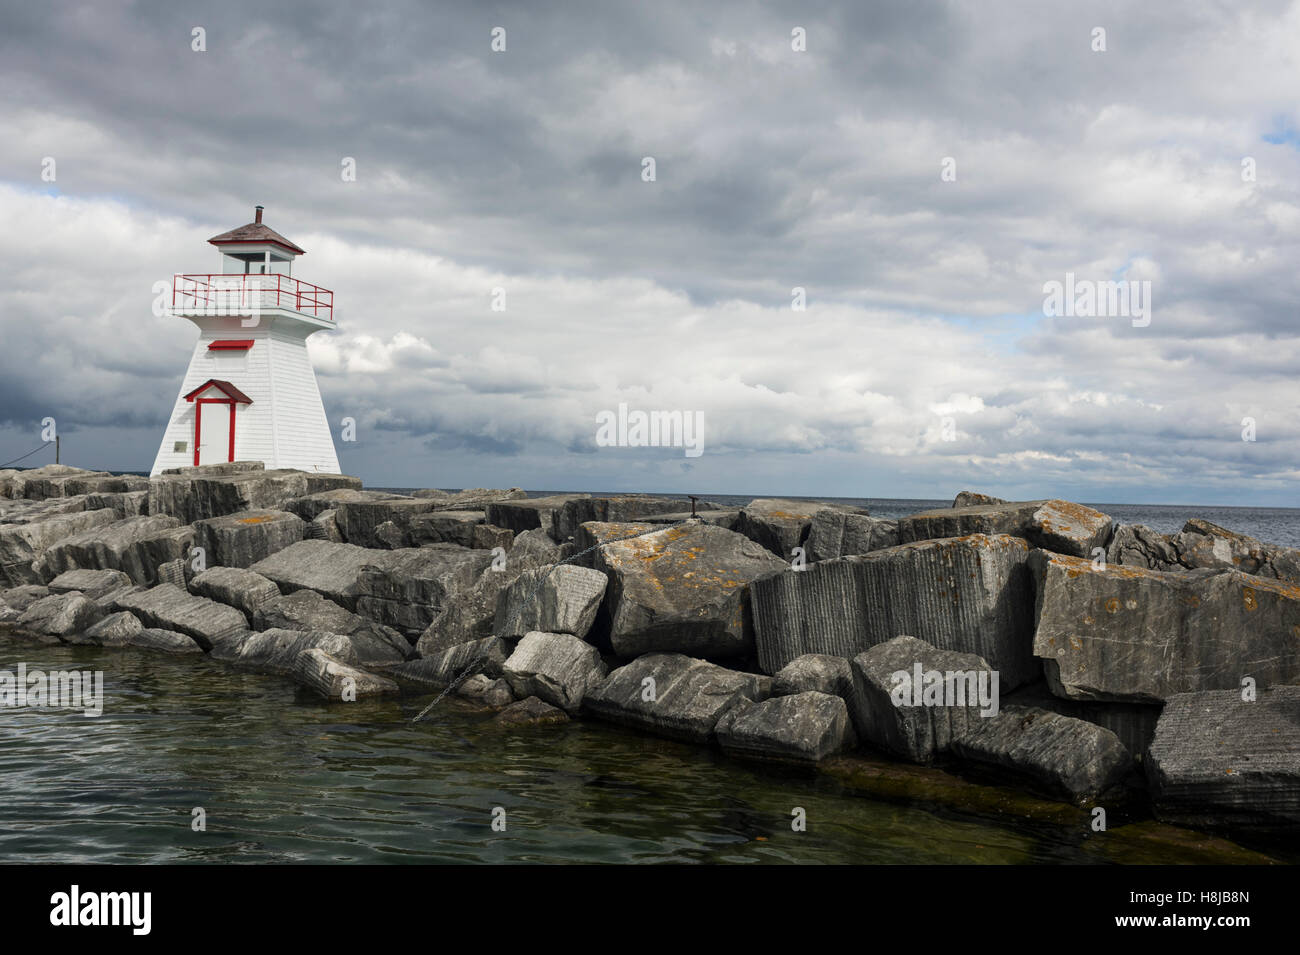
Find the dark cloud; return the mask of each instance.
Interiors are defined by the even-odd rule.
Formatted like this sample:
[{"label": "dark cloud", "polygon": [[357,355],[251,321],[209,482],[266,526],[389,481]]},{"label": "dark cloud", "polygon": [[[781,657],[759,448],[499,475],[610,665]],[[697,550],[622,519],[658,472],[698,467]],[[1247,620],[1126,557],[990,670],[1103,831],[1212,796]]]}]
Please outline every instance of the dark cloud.
[{"label": "dark cloud", "polygon": [[[1297,127],[1288,39],[1300,24],[1295,3],[1179,8],[1106,2],[1076,8],[1010,3],[443,4],[408,2],[339,6],[235,0],[215,6],[168,3],[9,5],[0,32],[0,205],[12,227],[0,240],[9,280],[0,293],[0,421],[24,433],[44,413],[132,447],[145,467],[194,339],[189,324],[149,314],[152,281],[212,267],[204,239],[245,220],[254,201],[268,205],[267,220],[309,249],[299,274],[336,290],[340,329],[311,342],[328,412],[356,417],[363,436],[344,464],[397,484],[449,459],[461,483],[680,487],[688,479],[722,489],[905,494],[983,480],[1009,487],[1090,486],[1132,496],[1280,494],[1300,452],[1296,390],[1300,157],[1282,132]],[[704,411],[710,450],[698,460],[591,447],[594,413],[618,404]],[[1043,317],[1043,285],[1070,272],[1087,279],[1150,279],[1155,302],[1151,324]],[[39,181],[44,156],[58,159],[57,184]],[[1240,441],[1242,417],[1259,420],[1258,442]],[[505,314],[487,307],[494,287],[510,293]],[[507,53],[489,50],[494,26],[507,28]],[[506,462],[522,476],[482,474],[488,462]],[[792,287],[806,289],[808,311],[790,311]],[[357,182],[339,179],[343,156],[357,160]],[[790,50],[792,28],[807,30],[807,53]],[[1257,160],[1258,182],[1241,182],[1244,156]],[[957,181],[939,181],[943,157],[956,159]],[[207,52],[190,50],[193,27],[206,28]],[[641,181],[642,157],[656,158],[656,182]],[[1107,29],[1106,53],[1089,48],[1095,26]],[[954,418],[958,439],[940,438],[942,418]]]}]

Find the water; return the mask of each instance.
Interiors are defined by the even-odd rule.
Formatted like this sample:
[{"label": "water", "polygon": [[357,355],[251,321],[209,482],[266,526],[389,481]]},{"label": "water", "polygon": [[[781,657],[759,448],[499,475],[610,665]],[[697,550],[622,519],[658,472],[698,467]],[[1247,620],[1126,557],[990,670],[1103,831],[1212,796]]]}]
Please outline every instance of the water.
[{"label": "water", "polygon": [[[881,799],[849,794],[837,780],[807,771],[734,762],[715,750],[648,737],[597,722],[505,730],[457,700],[443,701],[431,722],[409,723],[430,696],[328,706],[281,678],[239,672],[208,658],[181,658],[139,651],[38,644],[0,635],[0,668],[99,669],[105,675],[105,710],[97,719],[67,710],[9,709],[0,713],[0,862],[134,863],[459,862],[980,863],[1080,863],[1232,860],[1233,846],[1189,850],[1152,823],[1114,827],[1103,839],[1089,837],[1085,814],[1056,806],[1066,821],[1035,821],[984,808],[969,811],[924,799]],[[796,805],[807,810],[807,832],[791,831],[791,811]],[[497,805],[506,808],[507,832],[493,833],[490,814]],[[195,806],[206,810],[207,832],[190,829]]]}]

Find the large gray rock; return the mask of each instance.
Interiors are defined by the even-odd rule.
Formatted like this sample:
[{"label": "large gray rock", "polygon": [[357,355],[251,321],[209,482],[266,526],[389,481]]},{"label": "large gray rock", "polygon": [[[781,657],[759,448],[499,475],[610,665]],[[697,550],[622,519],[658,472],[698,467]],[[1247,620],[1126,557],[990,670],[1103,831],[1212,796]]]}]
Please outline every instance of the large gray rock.
[{"label": "large gray rock", "polygon": [[1106,551],[1106,562],[1111,564],[1143,567],[1156,570],[1171,570],[1179,567],[1177,552],[1169,538],[1144,525],[1118,524]]},{"label": "large gray rock", "polygon": [[503,665],[503,674],[515,695],[520,698],[535,696],[572,714],[578,713],[587,690],[605,680],[607,669],[596,649],[579,638],[566,633],[546,633],[534,631],[526,634]]},{"label": "large gray rock", "polygon": [[1030,562],[1037,580],[1037,622],[1032,651],[1043,660],[1043,672],[1054,694],[1073,699],[1158,703],[1177,693],[1238,687],[1243,677],[1252,676],[1260,685],[1300,682],[1300,587],[1229,570],[1168,573],[1112,564],[1101,570],[1089,561],[1036,550]]},{"label": "large gray rock", "polygon": [[141,479],[146,481],[145,489],[136,491],[113,493],[97,493],[87,494],[85,498],[85,510],[112,509],[120,520],[148,514],[148,500],[147,479]]},{"label": "large gray rock", "polygon": [[[691,505],[690,500],[661,498],[644,495],[620,495],[608,497],[580,497],[567,500],[551,512],[552,537],[561,542],[575,535],[578,527],[586,522],[617,523],[626,523],[638,521],[650,516],[684,511],[689,513]],[[712,510],[716,505],[700,502],[699,510]]]},{"label": "large gray rock", "polygon": [[1132,757],[1115,734],[1097,725],[1038,708],[1008,706],[991,718],[968,721],[964,731],[952,741],[951,754],[961,761],[1004,770],[1051,795],[1064,797],[1076,802],[1092,801],[1121,782],[1133,765]]},{"label": "large gray rock", "polygon": [[106,471],[90,471],[60,464],[53,464],[23,471],[14,472],[8,480],[8,497],[25,498],[37,501],[82,495],[92,490],[138,490],[140,478],[133,476],[118,476]]},{"label": "large gray rock", "polygon": [[452,493],[438,489],[422,489],[412,492],[412,496],[418,498],[433,498],[436,505],[440,510],[454,510],[483,511],[488,504],[509,501],[527,499],[527,493],[522,489],[517,487],[508,489],[471,488]]},{"label": "large gray rock", "polygon": [[465,511],[435,510],[414,515],[407,525],[406,536],[412,546],[422,546],[428,544],[453,544],[468,548],[474,546],[475,529],[484,522],[484,511]]},{"label": "large gray rock", "polygon": [[1187,568],[1233,569],[1248,574],[1300,583],[1300,550],[1267,544],[1246,535],[1236,533],[1204,520],[1194,519],[1186,522],[1181,532],[1169,541],[1178,556],[1178,563]]},{"label": "large gray rock", "polygon": [[965,538],[921,541],[859,555],[811,564],[803,571],[792,571],[760,580],[751,587],[759,664],[766,673],[774,673],[805,652],[850,657],[901,634],[913,634],[942,649],[979,654],[1001,671],[1004,689],[1039,679],[1040,667],[1032,655],[1034,592],[1028,565],[1029,544],[1020,537],[973,535]]},{"label": "large gray rock", "polygon": [[491,564],[481,572],[473,585],[467,589],[454,592],[445,600],[439,613],[421,635],[416,645],[419,656],[429,656],[459,644],[492,636],[498,593],[527,571],[555,563],[561,559],[560,550],[545,531],[540,528],[520,533],[508,550],[504,561]]},{"label": "large gray rock", "polygon": [[239,634],[237,650],[232,654],[223,652],[222,657],[239,666],[259,672],[286,676],[292,673],[298,656],[305,651],[318,648],[340,662],[349,665],[360,664],[353,642],[346,636],[319,631],[273,629],[247,636]]},{"label": "large gray rock", "polygon": [[351,610],[355,610],[361,568],[380,558],[379,552],[354,545],[320,540],[305,540],[294,544],[254,564],[251,569],[276,583],[282,592],[287,593],[302,589],[312,590]]},{"label": "large gray rock", "polygon": [[252,619],[256,630],[285,629],[331,632],[348,637],[356,648],[356,659],[362,663],[373,665],[397,663],[412,656],[414,651],[405,638],[392,629],[353,613],[312,591],[305,590],[269,599],[259,605]]},{"label": "large gray rock", "polygon": [[637,538],[604,545],[596,553],[596,569],[608,575],[609,635],[613,651],[623,658],[654,652],[679,652],[702,657],[723,658],[752,654],[754,641],[749,604],[750,583],[787,569],[789,565],[755,542],[719,527],[700,523],[657,531]]},{"label": "large gray rock", "polygon": [[207,563],[232,567],[245,568],[303,539],[305,524],[301,518],[286,511],[261,510],[235,513],[195,523],[195,544],[205,549]]},{"label": "large gray rock", "polygon": [[1051,693],[1045,681],[1037,683],[1022,687],[1002,697],[1004,705],[1045,709],[1061,715],[1095,724],[1114,733],[1134,759],[1141,760],[1151,742],[1163,704],[1128,703],[1065,699]]},{"label": "large gray rock", "polygon": [[336,543],[343,543],[342,535],[338,530],[333,509],[319,513],[304,529],[304,539],[324,540]]},{"label": "large gray rock", "polygon": [[1164,821],[1195,827],[1226,825],[1280,829],[1294,833],[1300,824],[1300,686],[1277,686],[1260,691],[1255,702],[1243,702],[1240,690],[1175,694],[1167,701],[1145,763],[1156,814]]},{"label": "large gray rock", "polygon": [[391,498],[356,502],[341,502],[335,509],[335,522],[344,541],[348,543],[371,548],[393,549],[412,546],[409,528],[414,517],[433,511],[437,502],[429,499]]},{"label": "large gray rock", "polygon": [[498,708],[506,707],[515,701],[515,696],[507,680],[503,676],[490,681],[483,690],[478,699],[485,705]]},{"label": "large gray rock", "polygon": [[139,617],[146,627],[180,632],[191,637],[205,650],[210,649],[216,639],[228,633],[248,628],[248,622],[243,613],[234,608],[203,597],[195,596],[175,585],[163,584],[146,590],[125,594],[115,598],[114,607],[120,610],[127,610]]},{"label": "large gray rock", "polygon": [[583,701],[583,709],[603,719],[663,736],[701,743],[712,741],[718,720],[732,707],[758,701],[755,682],[742,674],[705,661],[678,654],[655,653],[642,656],[625,666],[614,670],[603,683],[588,689]]},{"label": "large gray rock", "polygon": [[78,569],[65,572],[50,581],[48,586],[51,593],[78,592],[93,600],[129,588],[132,583],[130,577],[121,571],[109,570]]},{"label": "large gray rock", "polygon": [[813,519],[818,512],[827,508],[866,516],[866,509],[832,505],[822,502],[787,499],[755,499],[743,508],[735,530],[760,544],[788,562],[791,558],[794,548],[803,545],[809,534]]},{"label": "large gray rock", "polygon": [[401,499],[407,496],[393,493],[344,487],[308,495],[291,500],[284,505],[284,509],[297,515],[305,521],[310,522],[326,511],[335,511],[341,504]]},{"label": "large gray rock", "polygon": [[862,554],[899,544],[897,521],[851,513],[835,508],[823,508],[814,514],[805,544],[806,559],[811,562],[831,559],[853,554]]},{"label": "large gray rock", "polygon": [[187,564],[184,559],[176,559],[159,565],[156,572],[156,579],[159,584],[166,583],[175,585],[184,589],[188,589],[187,570],[192,570],[192,566]]},{"label": "large gray rock", "polygon": [[853,679],[850,661],[845,658],[821,654],[805,654],[795,659],[778,671],[774,678],[771,692],[773,696],[788,696],[813,691],[840,697],[849,700],[853,691]]},{"label": "large gray rock", "polygon": [[569,718],[564,711],[534,696],[510,704],[495,716],[491,722],[508,726],[536,726],[567,722]]},{"label": "large gray rock", "polygon": [[37,570],[49,580],[72,569],[114,569],[126,573],[134,583],[146,585],[156,582],[158,565],[175,560],[189,558],[194,536],[193,528],[179,525],[174,517],[152,515],[133,518],[91,529],[69,537],[46,549],[37,563]]},{"label": "large gray rock", "polygon": [[[994,681],[996,674],[984,659],[976,655],[938,649],[914,637],[902,635],[861,653],[852,660],[854,690],[850,704],[851,718],[860,740],[916,763],[929,763],[949,751],[954,740],[968,733],[975,722],[996,715],[1000,688]],[[942,693],[927,697],[926,691],[937,673],[942,681]],[[922,679],[917,681],[918,665]],[[981,682],[985,700],[981,701]]]},{"label": "large gray rock", "polygon": [[86,532],[113,524],[118,518],[112,509],[101,510],[51,514],[40,520],[29,523],[0,525],[0,583],[10,587],[25,584],[41,583],[42,578],[34,563],[53,545]]},{"label": "large gray rock", "polygon": [[622,540],[635,538],[640,535],[657,531],[663,526],[649,521],[642,522],[620,523],[588,522],[578,527],[573,544],[575,555],[573,563],[579,566],[595,568],[598,555],[597,549]]},{"label": "large gray rock", "polygon": [[7,606],[20,612],[27,609],[30,605],[50,595],[50,589],[44,585],[38,584],[25,584],[0,591],[0,601]]},{"label": "large gray rock", "polygon": [[746,706],[737,706],[724,713],[714,728],[718,743],[728,754],[744,757],[816,762],[852,747],[856,739],[843,698],[813,691],[771,699]]},{"label": "large gray rock", "polygon": [[293,500],[325,491],[342,488],[361,489],[361,479],[342,475],[318,474],[292,470],[264,470],[259,462],[233,462],[229,464],[172,469],[150,480],[148,510],[151,515],[171,515],[186,524],[243,511],[284,508]]},{"label": "large gray rock", "polygon": [[36,523],[57,515],[76,513],[97,509],[90,506],[91,497],[87,495],[80,495],[69,498],[60,498],[37,501],[22,499],[13,500],[0,498],[0,524],[25,524]]},{"label": "large gray rock", "polygon": [[135,615],[126,611],[119,611],[108,615],[82,632],[68,635],[66,639],[68,643],[112,647],[128,646],[130,640],[145,628]]},{"label": "large gray rock", "polygon": [[972,506],[994,505],[1010,503],[1002,499],[978,492],[968,491],[962,491],[957,494],[952,504],[953,508]]},{"label": "large gray rock", "polygon": [[257,632],[250,630],[241,630],[226,634],[214,641],[212,648],[208,652],[211,658],[228,662],[236,662],[245,645],[253,638],[257,636]]},{"label": "large gray rock", "polygon": [[491,550],[497,548],[509,551],[512,546],[514,538],[514,533],[508,529],[496,527],[488,524],[477,524],[472,526],[470,542],[467,546],[476,549]]},{"label": "large gray rock", "polygon": [[453,594],[470,589],[492,561],[490,553],[443,544],[377,553],[376,559],[361,568],[357,584],[356,609],[358,613],[413,635],[420,635],[433,621]]},{"label": "large gray rock", "polygon": [[179,654],[202,654],[204,649],[197,640],[186,634],[166,629],[146,627],[137,632],[127,635],[122,645],[151,651]]},{"label": "large gray rock", "polygon": [[289,675],[296,682],[308,687],[328,700],[352,702],[371,697],[396,694],[401,691],[394,681],[345,664],[318,647],[303,651],[295,659]]},{"label": "large gray rock", "polygon": [[106,611],[98,604],[77,592],[50,595],[33,603],[17,618],[16,624],[21,630],[49,636],[61,637],[82,632],[103,618]]},{"label": "large gray rock", "polygon": [[494,627],[495,635],[516,639],[532,631],[572,634],[581,639],[591,630],[606,589],[607,577],[599,571],[570,564],[564,565],[550,564],[534,570],[524,572],[508,587],[499,592]]},{"label": "large gray rock", "polygon": [[537,528],[541,528],[550,532],[553,525],[551,513],[571,500],[590,498],[589,494],[563,494],[544,497],[491,502],[485,508],[487,523],[508,529],[517,533]]},{"label": "large gray rock", "polygon": [[249,569],[219,566],[210,568],[189,580],[188,589],[195,594],[236,608],[252,620],[260,606],[269,600],[280,597],[280,590],[273,581]]},{"label": "large gray rock", "polygon": [[481,673],[491,678],[502,677],[504,664],[513,651],[512,643],[492,635],[479,640],[458,644],[418,659],[409,661],[393,668],[391,672],[394,677],[429,686],[446,686],[468,669],[472,673]]},{"label": "large gray rock", "polygon": [[928,511],[902,518],[898,523],[900,541],[905,543],[919,540],[962,537],[973,534],[1007,534],[1022,537],[1039,547],[1068,555],[1092,558],[1097,547],[1104,549],[1111,536],[1113,521],[1106,515],[1085,506],[1066,501],[1054,500],[970,506]]}]

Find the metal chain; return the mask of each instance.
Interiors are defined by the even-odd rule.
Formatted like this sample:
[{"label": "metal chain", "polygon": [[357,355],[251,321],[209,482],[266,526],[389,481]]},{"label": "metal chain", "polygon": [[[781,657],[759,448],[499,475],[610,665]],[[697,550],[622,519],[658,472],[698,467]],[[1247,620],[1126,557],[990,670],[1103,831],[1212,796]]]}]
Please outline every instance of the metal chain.
[{"label": "metal chain", "polygon": [[[604,546],[702,522],[702,517],[694,516],[672,524],[656,526],[644,531],[599,542],[585,549],[547,567],[535,586],[524,602],[524,608],[529,607],[549,576],[554,570]],[[472,675],[475,670],[486,662],[482,657],[484,651],[480,650],[476,655],[469,660],[461,671],[443,691],[410,722],[418,722],[439,702]]]}]

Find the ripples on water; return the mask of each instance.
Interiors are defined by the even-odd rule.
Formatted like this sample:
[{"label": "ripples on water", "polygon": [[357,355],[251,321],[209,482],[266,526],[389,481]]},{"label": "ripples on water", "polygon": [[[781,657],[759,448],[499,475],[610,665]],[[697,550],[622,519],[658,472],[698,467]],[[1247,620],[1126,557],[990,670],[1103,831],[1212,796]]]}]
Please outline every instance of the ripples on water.
[{"label": "ripples on water", "polygon": [[[829,777],[732,761],[713,750],[644,736],[593,721],[506,731],[452,699],[439,705],[432,722],[409,723],[428,698],[327,705],[279,678],[238,672],[212,660],[181,659],[138,651],[39,645],[0,636],[0,668],[103,669],[106,707],[98,719],[67,710],[0,710],[0,862],[696,862],[747,863],[1112,862],[1076,828],[987,819],[933,807],[886,802],[846,793]],[[489,820],[496,805],[507,809],[508,832],[492,833]],[[807,810],[807,832],[790,830],[793,807]],[[191,831],[192,808],[206,809],[207,832]]]}]

